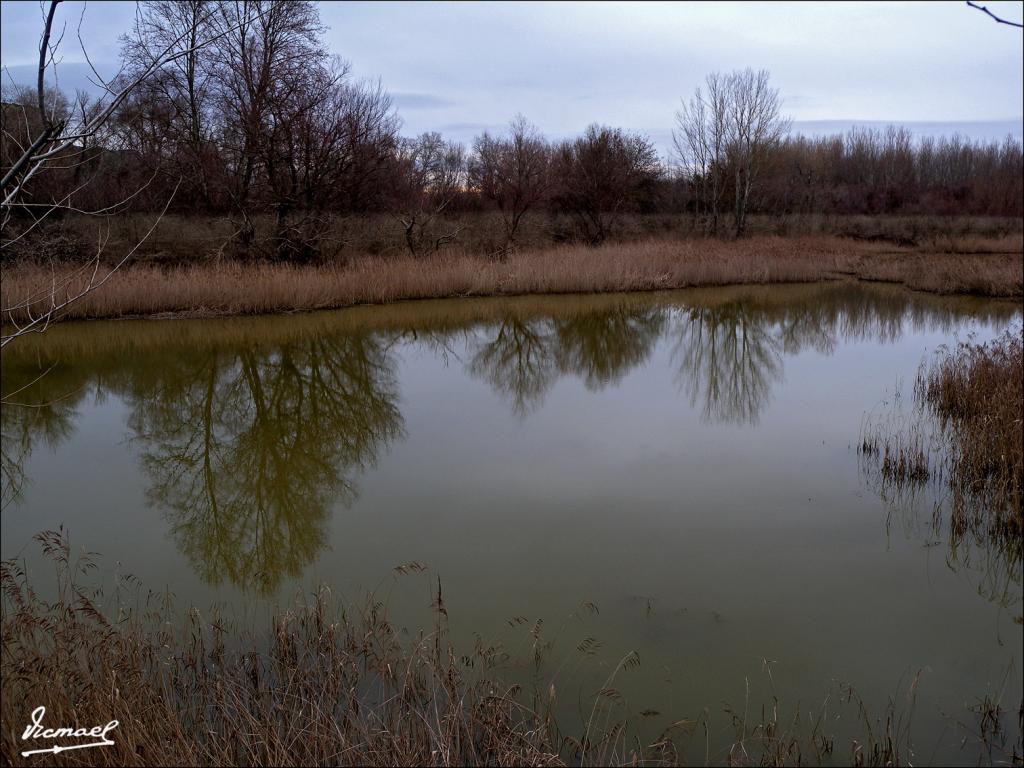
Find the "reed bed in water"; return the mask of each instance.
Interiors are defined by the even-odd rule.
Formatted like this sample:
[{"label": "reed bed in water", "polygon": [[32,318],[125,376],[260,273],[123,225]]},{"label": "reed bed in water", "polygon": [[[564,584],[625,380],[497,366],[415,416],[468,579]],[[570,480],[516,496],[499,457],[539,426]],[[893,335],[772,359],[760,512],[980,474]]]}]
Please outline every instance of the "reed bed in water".
[{"label": "reed bed in water", "polygon": [[[99,289],[67,308],[59,319],[104,318],[168,314],[215,315],[258,314],[387,303],[403,300],[450,297],[640,291],[716,285],[812,282],[850,277],[892,282],[934,292],[1020,297],[1024,283],[1019,254],[990,254],[982,256],[910,252],[880,252],[876,246],[828,236],[782,237],[761,236],[737,241],[657,239],[596,247],[569,245],[540,250],[516,252],[503,259],[452,253],[419,258],[360,257],[343,264],[309,266],[221,261],[165,267],[139,262],[124,267]],[[49,306],[55,285],[58,298],[75,294],[93,274],[91,269],[23,263],[4,268],[0,296],[4,323],[24,321],[29,308],[37,315]]]},{"label": "reed bed in water", "polygon": [[926,439],[919,429],[913,428],[907,431],[895,430],[888,432],[873,428],[863,432],[858,450],[861,455],[877,459],[879,472],[885,484],[900,487],[912,487],[926,483],[931,475],[931,461]]},{"label": "reed bed in water", "polygon": [[[57,595],[50,602],[40,598],[14,563],[3,564],[3,764],[25,763],[18,734],[31,709],[45,705],[48,724],[119,720],[113,746],[75,753],[78,764],[127,765],[441,765],[496,764],[552,765],[561,763],[551,725],[541,707],[531,705],[518,690],[487,674],[501,659],[497,649],[478,647],[473,656],[457,660],[442,639],[445,606],[439,596],[436,627],[403,643],[374,600],[355,612],[337,608],[323,591],[273,617],[269,631],[248,646],[243,635],[217,615],[203,619],[197,609],[188,611],[182,630],[166,596],[148,594],[137,611],[110,616],[100,607],[104,596],[77,583],[94,565],[92,558],[73,559],[66,538],[51,531],[37,537],[58,568]],[[592,754],[609,760],[622,743],[589,744]]]},{"label": "reed bed in water", "polygon": [[1024,332],[1018,328],[984,344],[963,342],[953,349],[943,349],[936,358],[921,366],[914,386],[915,398],[938,419],[949,445],[948,480],[952,493],[953,525],[958,528],[983,527],[995,538],[1020,548],[1024,532],[1024,512],[1022,508],[1022,485],[1024,473]]},{"label": "reed bed in water", "polygon": [[[518,675],[539,680],[525,689],[509,680],[513,664],[504,648],[478,640],[472,652],[460,656],[448,641],[447,612],[439,582],[432,608],[433,625],[407,636],[388,623],[384,605],[372,596],[356,610],[339,604],[324,589],[274,615],[266,631],[243,630],[215,612],[205,617],[194,607],[181,620],[167,594],[146,593],[130,576],[119,579],[111,600],[82,580],[94,578],[97,559],[87,552],[75,557],[65,534],[51,531],[35,536],[55,568],[56,580],[45,599],[14,560],[3,563],[1,754],[3,764],[128,765],[448,765],[680,764],[687,748],[704,764],[818,764],[831,759],[859,765],[903,765],[914,758],[909,728],[916,680],[911,686],[905,711],[892,700],[886,710],[871,717],[851,687],[841,687],[834,700],[807,711],[784,710],[777,699],[760,709],[752,701],[725,711],[724,730],[711,723],[708,711],[680,720],[648,710],[634,714],[617,688],[617,678],[641,664],[633,652],[601,671],[602,687],[570,708],[580,712],[574,727],[558,722],[554,712],[560,693],[548,675]],[[55,755],[22,757],[29,745],[21,738],[30,710],[45,705],[45,723],[51,727],[119,721],[110,746]],[[1020,746],[1000,702],[985,698],[965,726],[964,739],[978,744],[989,761],[1020,760]],[[538,622],[528,631],[532,643],[526,669],[544,670],[553,645]],[[833,730],[842,701],[856,710],[849,752],[837,747]],[[569,650],[583,663],[594,658],[594,638]],[[415,573],[433,579],[418,563],[396,567],[396,579]],[[651,737],[642,738],[638,722],[661,718]],[[30,747],[51,746],[37,737]]]},{"label": "reed bed in water", "polygon": [[1024,513],[1022,509],[1022,485],[1024,474],[1024,330],[1009,330],[988,343],[961,342],[954,348],[940,348],[936,356],[921,363],[913,387],[915,410],[905,419],[897,413],[885,419],[869,419],[862,427],[857,449],[869,473],[879,478],[882,495],[891,499],[909,498],[929,482],[945,490],[943,502],[936,507],[937,514],[948,516],[951,547],[969,534],[978,542],[995,544],[1016,568],[1024,554]]}]

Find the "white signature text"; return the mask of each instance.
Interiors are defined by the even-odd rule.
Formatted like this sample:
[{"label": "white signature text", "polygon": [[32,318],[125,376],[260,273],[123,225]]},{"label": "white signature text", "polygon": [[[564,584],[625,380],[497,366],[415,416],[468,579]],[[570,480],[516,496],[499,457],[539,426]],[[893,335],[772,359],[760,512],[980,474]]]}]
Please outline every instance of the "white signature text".
[{"label": "white signature text", "polygon": [[119,726],[119,720],[112,720],[105,725],[99,725],[89,728],[84,727],[76,728],[61,727],[57,728],[45,728],[42,722],[46,712],[45,706],[39,706],[31,714],[31,724],[27,726],[22,736],[22,740],[36,739],[81,738],[92,738],[100,740],[93,743],[63,746],[58,744],[48,748],[43,749],[23,751],[22,756],[47,753],[56,754],[64,751],[103,746],[110,746],[115,743],[108,738],[108,734]]}]

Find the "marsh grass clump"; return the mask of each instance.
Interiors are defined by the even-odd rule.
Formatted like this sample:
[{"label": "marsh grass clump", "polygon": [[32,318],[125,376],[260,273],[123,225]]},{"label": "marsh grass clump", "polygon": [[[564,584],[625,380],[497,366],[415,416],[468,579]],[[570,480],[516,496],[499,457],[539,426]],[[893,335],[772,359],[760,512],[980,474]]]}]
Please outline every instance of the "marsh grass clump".
[{"label": "marsh grass clump", "polygon": [[868,474],[876,474],[880,478],[882,490],[888,494],[912,494],[925,486],[941,471],[933,455],[931,442],[920,425],[914,422],[908,426],[895,419],[880,422],[870,421],[863,425],[857,447],[857,451]]},{"label": "marsh grass clump", "polygon": [[888,504],[914,512],[926,488],[932,505],[931,526],[934,536],[946,529],[952,560],[966,564],[979,550],[984,570],[995,579],[987,592],[1002,596],[1014,583],[1019,592],[1020,565],[1024,551],[1024,514],[1022,510],[1022,474],[1024,470],[1022,415],[1024,408],[1024,356],[1022,352],[1022,329],[1016,328],[987,343],[963,342],[952,348],[940,348],[935,358],[923,360],[913,385],[914,407],[908,414],[898,407],[884,416],[873,415],[865,421],[856,447],[863,474]]},{"label": "marsh grass clump", "polygon": [[909,484],[918,484],[926,482],[930,475],[930,471],[926,454],[918,445],[913,447],[897,449],[891,456],[888,452],[883,458],[882,470],[894,483]]},{"label": "marsh grass clump", "polygon": [[985,344],[961,343],[954,349],[945,349],[933,360],[921,366],[914,387],[917,401],[937,418],[948,443],[948,479],[951,491],[954,524],[958,526],[984,526],[992,536],[1019,549],[1024,531],[1024,513],[1022,509],[1022,476],[1024,472],[1024,452],[1022,426],[1024,418],[1024,356],[1021,329],[1010,331]]}]

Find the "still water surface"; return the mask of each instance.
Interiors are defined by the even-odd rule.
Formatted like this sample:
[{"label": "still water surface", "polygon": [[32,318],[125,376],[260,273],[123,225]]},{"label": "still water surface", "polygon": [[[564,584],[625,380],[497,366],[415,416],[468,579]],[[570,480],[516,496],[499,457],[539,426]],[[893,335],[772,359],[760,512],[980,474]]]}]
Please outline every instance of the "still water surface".
[{"label": "still water surface", "polygon": [[[556,660],[569,658],[584,638],[597,638],[602,664],[637,650],[642,667],[617,683],[635,706],[686,718],[727,701],[742,707],[748,680],[759,702],[774,691],[787,706],[821,704],[833,680],[849,681],[874,709],[904,692],[921,669],[914,733],[923,762],[949,754],[951,726],[942,717],[1006,686],[1003,703],[1012,713],[1021,699],[1021,574],[984,552],[951,556],[941,531],[929,528],[932,498],[915,505],[887,503],[857,457],[856,444],[864,419],[909,399],[918,364],[939,346],[974,336],[983,341],[1021,323],[1020,304],[933,297],[885,287],[827,285],[699,290],[661,294],[416,303],[292,317],[67,324],[4,351],[2,389],[35,408],[3,407],[2,555],[41,569],[31,534],[63,524],[75,546],[99,552],[108,571],[130,571],[148,587],[173,591],[179,603],[256,613],[322,582],[353,598],[373,588],[388,599],[393,623],[413,628],[431,620],[428,605],[440,575],[454,639],[471,643],[474,632],[529,655],[529,629],[541,617]],[[573,662],[559,670],[559,684],[591,694],[604,677]],[[396,578],[392,568],[414,560],[429,567],[427,575]]]}]

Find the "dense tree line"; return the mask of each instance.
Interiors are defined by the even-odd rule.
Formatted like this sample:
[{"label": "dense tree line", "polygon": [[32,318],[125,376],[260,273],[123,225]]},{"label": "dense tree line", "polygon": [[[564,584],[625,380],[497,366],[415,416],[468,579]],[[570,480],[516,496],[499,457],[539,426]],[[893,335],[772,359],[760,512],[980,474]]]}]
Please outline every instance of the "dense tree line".
[{"label": "dense tree line", "polygon": [[[674,157],[661,159],[649,137],[595,124],[576,137],[553,142],[521,115],[501,135],[482,134],[468,148],[435,133],[403,138],[399,116],[381,83],[354,81],[347,63],[327,52],[315,4],[274,0],[145,2],[134,26],[122,39],[121,84],[142,76],[168,49],[179,54],[132,89],[103,128],[65,152],[65,158],[26,183],[16,199],[18,215],[34,216],[57,207],[73,211],[160,210],[173,193],[171,211],[227,217],[232,221],[231,249],[239,256],[251,253],[255,217],[273,218],[273,237],[260,253],[298,262],[316,257],[331,214],[388,213],[412,254],[430,253],[458,239],[460,229],[452,213],[490,209],[501,214],[507,246],[514,246],[523,218],[545,211],[561,214],[572,223],[571,237],[596,244],[607,239],[627,212],[658,212],[690,216],[705,233],[743,235],[748,214],[961,214],[1021,216],[1024,209],[1024,165],[1020,140],[973,142],[958,137],[915,140],[905,128],[855,129],[847,134],[816,138],[790,135],[780,96],[764,70],[712,74],[676,115]],[[34,89],[5,90],[0,158],[6,174],[47,117],[60,125],[86,122],[99,106],[86,94],[49,93],[41,105]]]},{"label": "dense tree line", "polygon": [[792,136],[782,141],[770,161],[771,168],[765,177],[760,205],[767,212],[803,213],[916,214],[1021,216],[1024,211],[1024,165],[1020,140],[1007,137],[1003,142],[973,142],[960,136],[914,139],[906,128],[891,126],[885,129],[855,128],[846,134],[816,138]]}]

